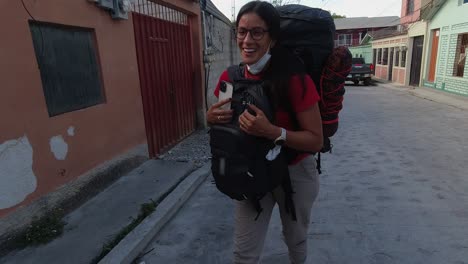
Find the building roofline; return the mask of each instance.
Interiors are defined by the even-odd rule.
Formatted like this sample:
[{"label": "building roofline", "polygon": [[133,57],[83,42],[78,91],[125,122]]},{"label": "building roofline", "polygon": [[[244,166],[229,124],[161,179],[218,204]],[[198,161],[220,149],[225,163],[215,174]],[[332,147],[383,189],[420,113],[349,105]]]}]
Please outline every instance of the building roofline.
[{"label": "building roofline", "polygon": [[227,24],[227,25],[231,26],[232,24],[232,23],[216,6],[211,0],[205,0],[206,2],[206,7],[202,11],[206,12]]},{"label": "building roofline", "polygon": [[407,32],[397,32],[395,33],[394,33],[386,35],[373,38],[373,40],[379,40],[387,38],[395,37],[398,36],[407,35]]},{"label": "building roofline", "polygon": [[400,24],[400,17],[396,16],[385,16],[383,17],[363,17],[345,18],[341,18],[335,19],[336,30],[358,29],[373,28],[382,28],[395,26]]},{"label": "building roofline", "polygon": [[426,5],[426,6],[422,8],[420,17],[423,19],[427,20],[431,20],[438,12],[443,6],[447,1],[445,0],[430,0],[430,3]]}]

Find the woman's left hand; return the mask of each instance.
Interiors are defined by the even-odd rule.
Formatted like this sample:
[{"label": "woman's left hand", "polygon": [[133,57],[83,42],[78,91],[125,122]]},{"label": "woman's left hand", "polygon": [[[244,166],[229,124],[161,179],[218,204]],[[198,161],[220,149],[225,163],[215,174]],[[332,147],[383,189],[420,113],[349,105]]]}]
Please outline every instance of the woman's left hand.
[{"label": "woman's left hand", "polygon": [[239,116],[239,123],[241,130],[248,134],[256,136],[266,137],[270,134],[274,127],[265,115],[264,112],[254,105],[252,103],[249,107],[251,111],[255,112],[255,115],[251,114],[247,109]]}]

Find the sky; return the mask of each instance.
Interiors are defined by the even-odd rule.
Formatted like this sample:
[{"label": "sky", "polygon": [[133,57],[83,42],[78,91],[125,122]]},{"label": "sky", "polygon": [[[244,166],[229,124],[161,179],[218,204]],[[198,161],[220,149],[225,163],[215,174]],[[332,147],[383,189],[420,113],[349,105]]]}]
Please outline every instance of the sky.
[{"label": "sky", "polygon": [[[401,6],[402,0],[300,0],[300,4],[307,5],[307,6],[316,7],[331,11],[331,13],[335,13],[339,15],[344,15],[347,17],[366,17],[389,16],[401,16]],[[231,10],[232,10],[231,0],[211,0],[221,12],[223,12],[230,20],[232,16]],[[240,8],[251,0],[235,0],[236,15]]]}]

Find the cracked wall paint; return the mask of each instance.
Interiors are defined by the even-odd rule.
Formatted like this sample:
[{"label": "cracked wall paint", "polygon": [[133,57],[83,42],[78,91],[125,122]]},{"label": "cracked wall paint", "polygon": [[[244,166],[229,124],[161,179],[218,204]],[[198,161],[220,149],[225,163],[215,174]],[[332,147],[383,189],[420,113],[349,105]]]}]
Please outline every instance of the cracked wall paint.
[{"label": "cracked wall paint", "polygon": [[65,141],[61,135],[57,136],[55,136],[50,139],[50,147],[52,152],[57,160],[65,160],[68,152],[68,145]]},{"label": "cracked wall paint", "polygon": [[70,126],[67,131],[67,134],[70,136],[74,136],[75,134],[75,128],[72,126]]},{"label": "cracked wall paint", "polygon": [[18,139],[6,141],[0,144],[0,209],[4,209],[12,207],[23,201],[30,194],[35,191],[37,184],[37,180],[32,169],[33,159],[33,149],[29,142],[28,138],[25,136]]}]

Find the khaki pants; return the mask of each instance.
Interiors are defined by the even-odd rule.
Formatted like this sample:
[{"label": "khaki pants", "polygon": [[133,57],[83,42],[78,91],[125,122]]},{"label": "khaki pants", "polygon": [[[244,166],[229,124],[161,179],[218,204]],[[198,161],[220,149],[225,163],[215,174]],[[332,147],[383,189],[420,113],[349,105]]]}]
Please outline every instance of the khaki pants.
[{"label": "khaki pants", "polygon": [[297,221],[292,220],[291,214],[286,213],[283,188],[279,187],[262,199],[261,204],[263,210],[256,222],[255,219],[257,212],[249,201],[236,201],[235,212],[234,251],[234,264],[255,264],[259,262],[273,208],[276,203],[278,204],[282,223],[284,239],[289,251],[290,261],[294,264],[305,263],[307,255],[307,233],[310,220],[310,216],[312,205],[318,194],[319,188],[319,179],[316,167],[316,162],[314,156],[308,156],[297,164],[289,167],[293,192],[293,199],[296,211]]}]

